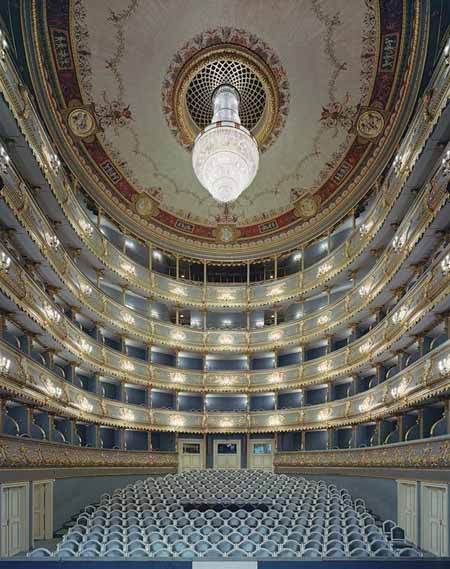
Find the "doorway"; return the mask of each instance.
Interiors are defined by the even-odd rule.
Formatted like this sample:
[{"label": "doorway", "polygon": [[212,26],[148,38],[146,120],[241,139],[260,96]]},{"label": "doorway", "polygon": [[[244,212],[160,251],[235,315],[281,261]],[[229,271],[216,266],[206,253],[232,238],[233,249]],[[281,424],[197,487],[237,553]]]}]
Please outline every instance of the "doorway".
[{"label": "doorway", "polygon": [[179,445],[179,471],[183,472],[205,468],[204,441],[196,439],[188,440],[190,439],[179,439],[178,443]]},{"label": "doorway", "polygon": [[45,540],[53,538],[53,481],[49,480],[37,481],[33,482],[33,493],[32,497],[33,503],[33,540]]},{"label": "doorway", "polygon": [[273,472],[273,439],[261,440],[254,440],[250,439],[248,442],[248,467],[251,469],[258,469]]},{"label": "doorway", "polygon": [[28,483],[17,483],[15,484],[4,484],[1,488],[1,556],[9,557],[15,555],[28,549],[28,537],[29,533],[28,518],[28,494],[29,488]]},{"label": "doorway", "polygon": [[214,468],[219,469],[237,469],[241,468],[241,440],[214,440]]}]

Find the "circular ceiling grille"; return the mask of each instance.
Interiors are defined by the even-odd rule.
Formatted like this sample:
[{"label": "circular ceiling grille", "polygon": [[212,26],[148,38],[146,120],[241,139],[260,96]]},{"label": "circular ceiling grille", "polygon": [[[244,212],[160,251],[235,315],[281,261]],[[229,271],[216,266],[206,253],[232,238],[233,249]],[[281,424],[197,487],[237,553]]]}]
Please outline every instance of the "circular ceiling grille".
[{"label": "circular ceiling grille", "polygon": [[265,90],[260,80],[252,70],[242,62],[228,59],[219,59],[210,62],[200,69],[192,79],[186,92],[186,102],[191,118],[201,130],[210,124],[213,116],[212,107],[212,96],[216,88],[224,84],[232,85],[240,94],[240,105],[239,112],[242,124],[250,131],[255,127],[263,114],[266,102],[266,95]]}]

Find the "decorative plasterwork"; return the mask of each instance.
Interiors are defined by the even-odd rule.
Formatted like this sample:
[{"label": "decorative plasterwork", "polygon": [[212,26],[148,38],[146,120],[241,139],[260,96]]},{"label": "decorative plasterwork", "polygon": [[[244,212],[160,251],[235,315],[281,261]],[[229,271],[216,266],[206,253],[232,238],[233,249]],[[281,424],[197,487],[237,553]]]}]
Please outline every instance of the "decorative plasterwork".
[{"label": "decorative plasterwork", "polygon": [[408,443],[391,444],[387,445],[361,449],[329,450],[325,452],[309,451],[299,452],[277,453],[274,459],[274,466],[276,471],[285,472],[292,472],[295,468],[310,467],[373,468],[377,467],[386,468],[450,468],[450,437],[443,438],[420,440]]},{"label": "decorative plasterwork", "polygon": [[[202,331],[185,327],[181,330],[177,326],[156,320],[151,320],[137,312],[128,309],[108,296],[85,277],[68,253],[61,247],[47,248],[48,238],[56,238],[54,231],[36,204],[30,190],[13,169],[7,168],[4,179],[7,184],[3,190],[3,197],[74,296],[103,320],[124,331],[131,336],[145,341],[198,351],[200,345],[202,351],[226,351],[231,352],[264,350],[277,345],[283,346],[296,345],[320,336],[347,321],[370,303],[395,275],[426,228],[446,201],[446,179],[439,169],[417,196],[415,202],[397,230],[397,234],[408,234],[403,247],[399,252],[388,247],[370,272],[358,286],[359,294],[350,294],[330,305],[325,313],[314,313],[298,321],[293,321],[274,328],[251,331]],[[263,288],[268,297],[280,297],[285,290],[286,282]],[[406,305],[392,315],[393,324],[400,324],[408,314]],[[44,310],[46,319],[55,320],[61,317],[56,308],[46,304]],[[185,299],[185,286],[172,281],[172,292]],[[361,353],[370,351],[372,345],[360,345]]]},{"label": "decorative plasterwork", "polygon": [[[136,286],[149,293],[171,301],[178,301],[177,297],[172,295],[169,288],[170,280],[163,276],[149,272],[129,259],[104,238],[92,224],[72,192],[72,188],[61,169],[53,170],[47,167],[48,157],[54,152],[38,117],[28,103],[28,97],[21,84],[16,82],[16,73],[9,57],[4,57],[5,73],[0,76],[3,91],[20,125],[56,196],[73,227],[90,250],[113,270]],[[427,114],[419,109],[399,150],[402,160],[402,168],[390,172],[363,226],[359,227],[344,244],[331,253],[327,259],[335,268],[320,279],[315,276],[316,266],[284,280],[286,294],[274,300],[287,300],[323,284],[344,269],[368,244],[376,233],[405,182],[441,114],[448,96],[449,86],[445,79],[445,66],[442,60],[438,66],[433,80],[432,97],[426,100]],[[249,303],[254,306],[267,304],[268,298],[266,293],[268,285],[236,286],[220,287],[212,285],[205,287],[183,283],[183,287],[189,292],[182,300],[189,305],[203,307],[206,302],[209,307],[219,306],[242,307]]]},{"label": "decorative plasterwork", "polygon": [[257,412],[186,412],[164,409],[157,409],[106,399],[71,384],[0,340],[0,349],[10,363],[8,369],[0,373],[0,388],[15,398],[20,398],[49,410],[53,413],[70,418],[113,427],[148,431],[161,430],[184,432],[265,432],[327,429],[370,422],[400,413],[446,393],[449,388],[450,376],[448,371],[442,372],[441,363],[449,358],[449,342],[443,344],[395,376],[366,391],[348,398],[317,405],[285,410]]},{"label": "decorative plasterwork", "polygon": [[[152,169],[158,172],[158,181],[140,182],[135,178],[151,168],[132,168],[121,155],[108,135],[113,132],[135,132],[135,110],[122,98],[127,88],[139,81],[125,82],[122,77],[128,20],[138,17],[139,9],[113,13],[111,20],[114,34],[102,34],[103,39],[118,35],[120,42],[112,46],[116,54],[104,63],[119,90],[117,100],[98,100],[97,75],[91,67],[89,36],[83,22],[91,17],[92,7],[78,0],[72,5],[66,0],[62,8],[59,2],[34,3],[35,44],[46,38],[45,45],[29,54],[41,106],[62,151],[88,192],[101,198],[102,204],[133,231],[184,252],[204,256],[237,256],[288,247],[325,229],[365,194],[384,165],[408,117],[406,111],[414,106],[406,103],[418,87],[424,50],[416,50],[425,40],[427,4],[396,1],[395,5],[382,0],[376,15],[378,3],[366,2],[352,8],[351,21],[361,20],[363,29],[351,36],[362,49],[359,92],[351,81],[342,81],[349,69],[355,69],[354,62],[349,66],[340,54],[335,28],[343,23],[347,26],[347,12],[341,14],[341,20],[327,16],[330,5],[318,11],[312,6],[309,17],[324,28],[325,52],[324,61],[330,72],[329,88],[339,84],[355,90],[353,101],[346,100],[346,93],[332,94],[329,104],[324,101],[316,122],[320,132],[328,134],[327,141],[340,140],[339,148],[328,158],[326,171],[320,173],[316,182],[306,185],[299,171],[272,187],[265,185],[263,176],[242,203],[233,206],[234,211],[219,212],[215,204],[208,204],[194,182],[182,191],[173,177],[169,180],[159,160],[153,160]],[[102,129],[96,135],[93,144],[79,138],[73,140],[68,134],[68,127],[54,121],[74,99],[96,106],[96,121]],[[289,119],[283,132],[290,150],[274,145],[267,154],[267,173],[277,170],[270,167],[271,156],[279,164],[277,153],[281,151],[285,160],[295,146],[291,133],[300,131],[295,122],[304,107],[291,96]],[[216,222],[235,225],[235,240],[217,240],[215,229]],[[302,161],[296,149],[294,161],[308,163],[325,154],[316,148],[308,160]],[[284,39],[274,29],[267,40],[282,45]],[[278,52],[283,62],[292,49]],[[144,218],[140,216],[136,203],[143,203]],[[287,71],[290,83],[295,67],[293,63]],[[246,219],[248,212],[256,213],[255,220]],[[308,60],[308,69],[321,69]],[[49,24],[46,30],[38,29],[45,20]],[[313,140],[314,136],[303,135],[301,140]],[[208,214],[199,214],[204,205],[208,208]],[[43,68],[50,70],[47,84]],[[175,203],[181,207],[180,211],[170,210]],[[381,52],[375,51],[379,36]],[[273,210],[273,195],[279,209]],[[192,175],[185,170],[183,181]],[[171,156],[172,150],[166,150],[164,156]],[[255,206],[264,208],[257,214]],[[306,110],[307,116],[317,115]]]},{"label": "decorative plasterwork", "polygon": [[[240,115],[244,125],[256,138],[260,151],[264,151],[279,135],[285,123],[289,108],[289,91],[287,75],[279,58],[268,44],[245,30],[228,28],[216,28],[197,35],[189,41],[173,56],[162,85],[163,111],[170,129],[175,135],[180,144],[190,149],[196,136],[210,121],[201,124],[201,129],[195,122],[189,109],[189,96],[196,81],[196,91],[206,91],[203,103],[204,107],[203,111],[212,110],[211,99],[214,89],[220,85],[215,78],[214,67],[218,68],[216,74],[226,65],[233,67],[228,73],[221,73],[222,80],[233,85],[240,94]],[[240,78],[245,72],[253,74],[253,81],[249,81],[250,85],[242,84]],[[264,104],[260,110],[256,107],[261,97],[261,90],[265,95]],[[248,114],[250,122],[244,121]]]},{"label": "decorative plasterwork", "polygon": [[[372,361],[374,357],[385,353],[391,345],[428,314],[449,294],[450,274],[446,274],[442,268],[441,260],[448,252],[446,248],[433,264],[407,293],[396,307],[395,312],[401,311],[403,306],[408,306],[408,318],[399,324],[394,322],[392,318],[386,318],[363,337],[344,348],[337,350],[326,356],[283,371],[283,376],[288,377],[289,373],[294,371],[288,383],[283,383],[280,387],[298,387],[315,383],[323,383],[325,377],[330,378],[346,375]],[[128,358],[119,352],[98,343],[65,317],[58,320],[49,321],[46,315],[46,308],[53,305],[45,292],[37,285],[26,271],[13,258],[7,273],[0,273],[0,288],[21,310],[25,312],[42,327],[58,342],[87,366],[106,375],[116,376],[133,383],[147,384],[151,381],[155,386],[164,375],[158,377],[158,368],[138,359]],[[273,389],[272,385],[268,384],[266,376],[249,372],[240,375],[244,383],[241,387],[234,390],[262,391]],[[208,374],[189,373],[182,389],[193,391],[209,389]],[[359,349],[370,341],[369,351]],[[225,390],[216,385],[215,389],[219,391]],[[171,389],[178,387],[171,384]]]},{"label": "decorative plasterwork", "polygon": [[70,467],[83,468],[91,467],[116,468],[120,467],[131,468],[155,468],[155,472],[166,471],[172,471],[178,467],[178,455],[174,453],[156,452],[140,452],[109,450],[77,447],[48,442],[1,436],[0,441],[0,468],[66,468]]}]

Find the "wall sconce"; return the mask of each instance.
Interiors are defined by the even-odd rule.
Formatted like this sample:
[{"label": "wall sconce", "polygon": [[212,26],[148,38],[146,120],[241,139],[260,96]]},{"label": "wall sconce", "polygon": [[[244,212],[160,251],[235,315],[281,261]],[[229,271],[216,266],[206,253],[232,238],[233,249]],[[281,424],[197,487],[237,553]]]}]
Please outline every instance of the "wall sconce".
[{"label": "wall sconce", "polygon": [[373,344],[371,343],[373,342],[369,340],[363,344],[359,347],[359,352],[362,354],[366,354],[371,351]]},{"label": "wall sconce", "polygon": [[318,317],[317,322],[320,326],[326,325],[330,320],[330,314],[328,313],[324,313]]},{"label": "wall sconce", "polygon": [[8,373],[11,364],[11,360],[4,356],[0,357],[0,374],[4,374]]},{"label": "wall sconce", "polygon": [[186,338],[186,334],[180,331],[176,331],[171,333],[171,338],[176,341],[184,341]]},{"label": "wall sconce", "polygon": [[84,235],[88,237],[92,237],[94,229],[91,223],[85,219],[84,218],[80,218],[79,220],[79,224],[81,231]]},{"label": "wall sconce", "polygon": [[184,383],[185,379],[185,378],[184,374],[177,372],[173,374],[171,374],[171,378],[174,382],[179,383]]},{"label": "wall sconce", "polygon": [[171,417],[170,418],[170,424],[176,427],[180,427],[184,426],[185,422],[184,417],[180,415],[175,415]]},{"label": "wall sconce", "polygon": [[275,332],[271,332],[268,336],[268,339],[275,342],[279,340],[283,337],[283,332],[279,331],[273,331]]},{"label": "wall sconce", "polygon": [[122,364],[121,366],[123,370],[127,372],[131,372],[135,370],[135,366],[134,365],[131,361],[127,360],[125,360]]},{"label": "wall sconce", "polygon": [[229,334],[223,334],[219,336],[219,342],[224,345],[230,345],[234,343],[234,341],[233,336],[232,336]]},{"label": "wall sconce", "polygon": [[450,271],[450,254],[447,254],[441,262],[441,268],[444,274],[447,275]]},{"label": "wall sconce", "polygon": [[135,319],[131,314],[127,313],[126,312],[123,316],[123,320],[127,325],[131,326],[135,324]]},{"label": "wall sconce", "polygon": [[90,296],[92,293],[92,288],[89,284],[82,282],[79,283],[79,288],[81,292],[84,296]]},{"label": "wall sconce", "polygon": [[443,359],[438,362],[438,368],[441,375],[446,375],[450,374],[450,356],[447,356],[447,357]]},{"label": "wall sconce", "polygon": [[11,265],[11,258],[3,252],[1,252],[0,255],[0,272],[2,273],[6,273],[8,272]]},{"label": "wall sconce", "polygon": [[393,324],[398,324],[402,322],[406,317],[408,315],[409,311],[408,307],[404,306],[402,306],[393,314],[392,319]]},{"label": "wall sconce", "polygon": [[90,413],[93,411],[93,405],[85,398],[81,397],[77,400],[79,401],[76,404],[81,410],[85,412]]},{"label": "wall sconce", "polygon": [[3,146],[0,146],[0,168],[3,173],[6,173],[8,169],[10,161],[10,158]]},{"label": "wall sconce", "polygon": [[359,294],[361,297],[365,297],[369,295],[372,288],[372,283],[368,282],[370,283],[365,283],[365,284],[360,286],[359,290]]},{"label": "wall sconce", "polygon": [[48,233],[45,233],[45,240],[48,246],[52,249],[56,251],[59,247],[60,245],[60,241],[56,235],[52,235]]},{"label": "wall sconce", "polygon": [[317,277],[321,277],[331,271],[332,267],[331,263],[325,263],[321,265],[320,265],[317,272]]},{"label": "wall sconce", "polygon": [[131,410],[127,409],[121,409],[120,411],[120,415],[123,420],[126,421],[133,421],[135,420],[135,416],[133,412]]},{"label": "wall sconce", "polygon": [[130,276],[136,274],[136,270],[134,266],[131,264],[127,262],[123,262],[121,265],[122,270],[128,275]]},{"label": "wall sconce", "polygon": [[59,312],[55,309],[49,305],[44,306],[44,312],[47,319],[52,322],[56,324],[60,322],[61,318],[61,316]]},{"label": "wall sconce", "polygon": [[331,366],[330,362],[322,362],[322,363],[318,365],[317,369],[319,373],[324,373],[330,370]]},{"label": "wall sconce", "polygon": [[84,353],[86,354],[90,354],[92,351],[92,345],[89,344],[85,339],[81,339],[79,343],[80,350]]}]

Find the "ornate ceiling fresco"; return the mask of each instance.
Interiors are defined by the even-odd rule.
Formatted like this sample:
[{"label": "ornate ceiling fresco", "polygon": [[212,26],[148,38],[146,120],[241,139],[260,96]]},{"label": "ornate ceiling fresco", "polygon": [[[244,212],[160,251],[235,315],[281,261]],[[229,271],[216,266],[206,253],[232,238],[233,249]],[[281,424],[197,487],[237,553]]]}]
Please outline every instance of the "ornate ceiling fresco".
[{"label": "ornate ceiling fresco", "polygon": [[[293,246],[322,231],[343,216],[371,187],[391,156],[413,107],[411,102],[417,95],[426,49],[417,49],[427,41],[428,3],[402,0],[295,0],[250,2],[238,1],[165,0],[164,4],[149,0],[38,0],[24,4],[24,31],[34,36],[28,56],[39,105],[60,152],[85,189],[120,222],[139,235],[178,251],[212,257],[231,258],[251,253],[256,255]],[[215,201],[194,177],[191,161],[191,141],[205,120],[205,102],[214,86],[215,74],[232,73],[244,69],[241,90],[246,91],[243,112],[262,150],[259,172],[251,186],[234,202],[226,206]]]}]

